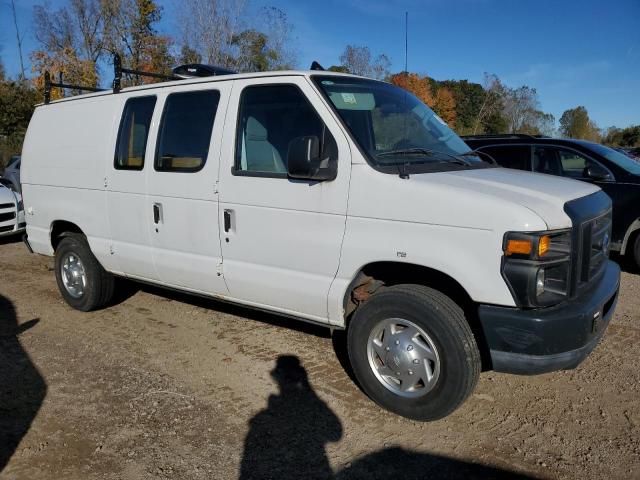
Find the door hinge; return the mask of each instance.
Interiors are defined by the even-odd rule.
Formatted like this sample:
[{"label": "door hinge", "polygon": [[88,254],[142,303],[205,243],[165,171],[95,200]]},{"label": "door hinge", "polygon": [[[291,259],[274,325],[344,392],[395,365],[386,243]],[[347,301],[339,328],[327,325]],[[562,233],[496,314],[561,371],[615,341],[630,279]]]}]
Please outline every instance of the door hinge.
[{"label": "door hinge", "polygon": [[108,181],[107,177],[104,177],[104,187],[107,188],[108,186]]},{"label": "door hinge", "polygon": [[221,262],[220,261],[217,265],[216,270],[217,276],[222,276],[223,274],[223,263]]},{"label": "door hinge", "polygon": [[114,255],[115,251],[113,245],[110,245],[109,250],[111,255]]},{"label": "door hinge", "polygon": [[219,192],[219,183],[217,180],[214,185],[213,193],[216,194],[220,193]]}]

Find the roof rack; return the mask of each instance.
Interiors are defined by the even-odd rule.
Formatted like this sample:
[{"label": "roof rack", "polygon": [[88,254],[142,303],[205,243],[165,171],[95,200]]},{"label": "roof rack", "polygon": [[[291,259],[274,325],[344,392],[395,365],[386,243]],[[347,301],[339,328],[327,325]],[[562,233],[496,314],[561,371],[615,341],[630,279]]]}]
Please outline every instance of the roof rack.
[{"label": "roof rack", "polygon": [[95,87],[83,86],[68,84],[63,83],[62,78],[62,72],[59,73],[59,82],[51,82],[49,71],[45,71],[44,78],[44,103],[46,104],[50,103],[51,91],[52,87],[64,89],[71,89],[83,91],[88,91],[95,92],[104,91],[105,89]]},{"label": "roof rack", "polygon": [[180,80],[183,78],[181,77],[137,70],[125,68],[122,68],[121,59],[120,55],[118,53],[114,53],[113,61],[114,69],[114,77],[112,87],[113,93],[117,93],[121,91],[121,79],[123,73],[139,76],[142,76],[164,80]]},{"label": "roof rack", "polygon": [[[114,76],[112,84],[112,93],[118,93],[122,90],[121,82],[123,74],[154,78],[162,80],[181,80],[196,77],[202,77],[224,75],[238,73],[231,70],[209,65],[197,64],[189,64],[179,66],[173,69],[173,74],[169,75],[145,71],[126,68],[122,67],[121,57],[118,53],[114,53],[113,58]],[[44,103],[47,104],[51,102],[51,89],[55,88],[70,89],[82,91],[97,92],[106,91],[107,89],[88,86],[65,84],[62,81],[62,73],[59,74],[60,78],[59,82],[51,82],[51,78],[49,72],[45,70],[44,79],[45,83],[44,88]]]},{"label": "roof rack", "polygon": [[472,139],[476,138],[480,139],[503,138],[522,138],[526,139],[539,138],[550,138],[550,137],[543,135],[521,134],[515,133],[513,134],[486,134],[466,135],[462,135],[461,138],[468,139]]}]

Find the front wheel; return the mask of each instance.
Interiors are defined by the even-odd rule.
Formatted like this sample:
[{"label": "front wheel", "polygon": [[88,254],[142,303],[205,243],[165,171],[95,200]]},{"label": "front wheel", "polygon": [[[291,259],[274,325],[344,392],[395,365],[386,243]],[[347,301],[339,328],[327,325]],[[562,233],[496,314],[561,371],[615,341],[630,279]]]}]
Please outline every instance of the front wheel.
[{"label": "front wheel", "polygon": [[473,335],[461,308],[441,292],[419,285],[397,285],[385,289],[374,295],[356,311],[349,327],[348,340],[349,357],[356,377],[364,391],[381,406],[404,417],[424,421],[436,420],[447,416],[466,400],[473,390],[478,380],[481,367],[480,354]]},{"label": "front wheel", "polygon": [[114,288],[114,279],[113,275],[105,271],[93,254],[84,236],[77,234],[70,234],[62,239],[56,249],[55,256],[55,273],[58,286],[61,293],[66,302],[75,309],[83,311],[90,311],[106,306],[113,296]]}]

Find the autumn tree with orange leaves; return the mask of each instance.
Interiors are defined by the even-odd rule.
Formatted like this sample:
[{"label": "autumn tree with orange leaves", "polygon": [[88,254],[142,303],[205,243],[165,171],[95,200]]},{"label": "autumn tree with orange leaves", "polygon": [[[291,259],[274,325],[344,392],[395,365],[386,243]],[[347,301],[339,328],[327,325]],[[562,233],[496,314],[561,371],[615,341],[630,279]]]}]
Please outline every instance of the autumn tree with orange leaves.
[{"label": "autumn tree with orange leaves", "polygon": [[446,122],[453,128],[455,124],[456,116],[456,101],[451,91],[445,87],[441,87],[437,88],[434,94],[429,77],[425,76],[420,76],[415,73],[402,72],[391,76],[389,82],[411,92],[424,103],[430,107]]},{"label": "autumn tree with orange leaves", "polygon": [[390,82],[412,93],[424,103],[431,107],[435,104],[435,100],[431,91],[430,85],[427,77],[422,77],[415,73],[402,72],[402,73],[395,74],[390,77]]}]

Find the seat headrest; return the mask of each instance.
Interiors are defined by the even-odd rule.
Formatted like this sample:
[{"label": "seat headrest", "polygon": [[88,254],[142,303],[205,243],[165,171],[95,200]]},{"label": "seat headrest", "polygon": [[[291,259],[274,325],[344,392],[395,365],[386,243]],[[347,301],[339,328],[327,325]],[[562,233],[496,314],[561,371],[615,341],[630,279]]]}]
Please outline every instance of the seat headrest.
[{"label": "seat headrest", "polygon": [[267,141],[267,130],[259,120],[254,116],[249,116],[247,120],[246,131],[246,136],[247,140],[254,141]]}]

